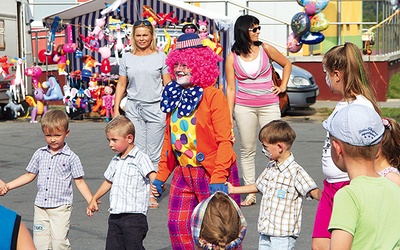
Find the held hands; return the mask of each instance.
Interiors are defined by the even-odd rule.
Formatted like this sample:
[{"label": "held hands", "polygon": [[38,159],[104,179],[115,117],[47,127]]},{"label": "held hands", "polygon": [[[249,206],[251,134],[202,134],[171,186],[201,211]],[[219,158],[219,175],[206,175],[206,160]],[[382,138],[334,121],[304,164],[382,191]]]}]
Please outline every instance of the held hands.
[{"label": "held hands", "polygon": [[96,200],[92,198],[92,199],[88,205],[86,211],[87,215],[91,218],[94,214],[94,212],[98,212],[98,204],[102,203],[101,202],[100,200]]},{"label": "held hands", "polygon": [[155,179],[152,184],[151,187],[152,194],[156,197],[160,197],[162,195],[163,191],[167,190],[166,189],[166,187],[162,181]]},{"label": "held hands", "polygon": [[227,194],[229,194],[228,191],[228,186],[223,183],[220,183],[216,184],[210,184],[209,187],[210,195],[214,194],[217,191],[221,191]]},{"label": "held hands", "polygon": [[227,185],[228,191],[229,194],[234,193],[234,186],[229,182],[225,182],[226,187]]}]

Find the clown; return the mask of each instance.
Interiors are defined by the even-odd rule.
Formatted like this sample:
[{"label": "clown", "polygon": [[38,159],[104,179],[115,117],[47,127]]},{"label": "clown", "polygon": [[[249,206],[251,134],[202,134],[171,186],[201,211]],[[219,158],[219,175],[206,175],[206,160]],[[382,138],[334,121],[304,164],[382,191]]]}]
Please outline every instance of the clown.
[{"label": "clown", "polygon": [[[196,205],[207,198],[214,192],[219,191],[227,192],[227,187],[223,184],[229,180],[233,180],[235,186],[239,186],[239,180],[236,162],[236,155],[233,149],[233,136],[231,131],[232,125],[227,102],[223,92],[213,86],[219,74],[218,63],[223,60],[208,47],[204,47],[199,36],[193,33],[188,33],[180,36],[177,41],[176,48],[167,55],[166,63],[174,80],[165,86],[161,103],[161,110],[167,114],[167,119],[164,140],[159,168],[156,179],[153,183],[152,190],[154,194],[162,194],[165,182],[173,172],[169,199],[168,224],[172,249],[194,249],[194,244],[191,233],[190,218]],[[239,203],[241,199],[237,194],[234,198]]]}]

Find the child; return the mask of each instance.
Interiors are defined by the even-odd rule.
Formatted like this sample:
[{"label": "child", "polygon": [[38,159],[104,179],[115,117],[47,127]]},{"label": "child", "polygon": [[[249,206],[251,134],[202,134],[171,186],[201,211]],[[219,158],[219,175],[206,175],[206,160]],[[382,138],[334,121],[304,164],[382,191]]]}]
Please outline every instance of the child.
[{"label": "child", "polygon": [[105,131],[110,148],[118,155],[113,157],[107,169],[104,174],[106,180],[101,185],[94,195],[87,208],[88,217],[92,217],[94,212],[98,211],[98,200],[110,190],[110,215],[108,221],[109,225],[106,242],[106,249],[126,249],[129,247],[134,247],[131,249],[144,249],[143,244],[144,239],[148,230],[148,225],[146,216],[149,204],[150,192],[150,184],[149,179],[153,182],[156,174],[150,159],[146,154],[142,152],[134,145],[135,133],[135,129],[133,123],[126,117],[119,115],[109,122],[105,128]]},{"label": "child", "polygon": [[400,186],[400,174],[399,170],[400,166],[400,127],[399,123],[395,120],[391,118],[384,118],[382,120],[385,127],[385,132],[382,139],[382,144],[380,152],[377,157],[375,161],[374,166],[376,171],[379,175],[384,176],[391,180]]},{"label": "child", "polygon": [[[341,99],[336,105],[335,109],[327,119],[328,122],[337,111],[349,105],[356,104],[360,104],[375,109],[380,115],[380,111],[377,105],[367,73],[361,54],[357,46],[351,43],[347,42],[343,45],[339,45],[332,48],[325,54],[322,62],[324,71],[326,74],[326,82],[332,92],[341,95]],[[322,170],[325,177],[321,200],[319,201],[314,223],[314,228],[312,236],[312,249],[319,250],[328,250],[331,235],[328,229],[330,218],[332,212],[333,198],[335,194],[340,188],[349,184],[349,178],[347,174],[336,167],[332,160],[330,150],[331,146],[328,133],[327,132],[322,152]]]},{"label": "child", "polygon": [[233,199],[223,192],[217,191],[207,199],[199,203],[194,210],[191,219],[191,229],[194,241],[197,247],[201,249],[215,249],[219,250],[226,249],[238,249],[245,237],[247,225],[246,221],[239,207]]},{"label": "child", "polygon": [[266,168],[258,178],[255,184],[251,184],[239,187],[234,187],[227,182],[229,193],[244,194],[262,192],[263,194],[258,222],[258,230],[260,234],[259,243],[259,249],[294,249],[296,240],[299,236],[301,227],[301,223],[302,201],[304,196],[313,198],[319,200],[320,196],[320,191],[314,181],[303,168],[296,163],[290,149],[296,137],[295,131],[291,128],[289,124],[281,120],[274,120],[264,126],[259,133],[259,139],[263,146],[263,152],[270,161]]},{"label": "child", "polygon": [[83,178],[84,172],[80,159],[68,146],[64,139],[69,135],[69,119],[66,113],[60,110],[50,110],[41,118],[41,126],[46,141],[48,145],[39,149],[35,152],[26,168],[27,173],[8,183],[3,190],[4,194],[11,190],[27,184],[31,182],[38,176],[37,184],[38,192],[35,200],[34,213],[34,225],[33,233],[34,243],[37,249],[70,249],[70,244],[68,237],[73,198],[72,179],[73,179],[78,189],[88,203],[93,196]]},{"label": "child", "polygon": [[328,121],[323,123],[324,128],[330,133],[332,159],[338,168],[348,173],[350,180],[350,185],[343,187],[335,194],[332,214],[329,229],[332,233],[330,245],[330,249],[400,249],[400,218],[398,214],[400,210],[400,187],[391,181],[378,175],[374,168],[374,161],[378,152],[384,129],[381,118],[376,111],[366,106],[353,104],[340,110]]}]

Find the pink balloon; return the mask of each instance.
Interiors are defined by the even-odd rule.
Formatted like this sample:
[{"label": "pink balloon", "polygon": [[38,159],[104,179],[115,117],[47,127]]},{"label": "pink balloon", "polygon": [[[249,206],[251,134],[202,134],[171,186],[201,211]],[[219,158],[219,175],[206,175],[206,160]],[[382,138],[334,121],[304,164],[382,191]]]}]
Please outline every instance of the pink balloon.
[{"label": "pink balloon", "polygon": [[287,47],[289,52],[293,53],[297,53],[302,47],[302,43],[300,41],[300,37],[296,35],[293,33],[291,33],[288,38],[287,41]]},{"label": "pink balloon", "polygon": [[310,3],[306,4],[304,8],[305,8],[305,13],[310,16],[311,14],[311,16],[315,14],[317,9],[316,4],[315,2],[308,2]]}]

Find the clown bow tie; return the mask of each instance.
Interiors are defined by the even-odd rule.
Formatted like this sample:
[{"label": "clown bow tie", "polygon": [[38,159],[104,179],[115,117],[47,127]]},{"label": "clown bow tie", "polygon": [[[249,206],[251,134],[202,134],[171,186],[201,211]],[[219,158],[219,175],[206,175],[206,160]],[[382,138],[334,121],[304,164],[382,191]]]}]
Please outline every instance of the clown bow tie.
[{"label": "clown bow tie", "polygon": [[186,89],[182,87],[174,81],[172,81],[165,86],[162,96],[162,99],[160,104],[162,112],[168,113],[172,112],[176,108],[178,109],[178,113],[183,116],[189,116],[197,107],[201,99],[203,94],[203,90],[201,87],[195,86]]}]

